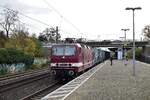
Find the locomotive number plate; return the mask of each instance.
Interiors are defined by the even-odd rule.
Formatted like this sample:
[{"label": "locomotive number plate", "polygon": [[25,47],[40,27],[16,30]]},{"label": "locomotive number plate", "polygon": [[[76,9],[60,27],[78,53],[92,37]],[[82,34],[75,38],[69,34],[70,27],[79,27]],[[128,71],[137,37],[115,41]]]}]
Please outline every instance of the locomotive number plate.
[{"label": "locomotive number plate", "polygon": [[68,64],[62,63],[64,64],[59,64],[60,67],[68,67],[70,65]]}]

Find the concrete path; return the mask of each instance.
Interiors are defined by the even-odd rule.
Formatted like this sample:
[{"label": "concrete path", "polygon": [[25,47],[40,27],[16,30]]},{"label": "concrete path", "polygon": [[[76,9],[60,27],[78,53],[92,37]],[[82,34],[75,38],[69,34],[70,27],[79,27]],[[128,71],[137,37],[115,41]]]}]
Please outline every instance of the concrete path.
[{"label": "concrete path", "polygon": [[82,85],[74,92],[70,95],[68,96],[66,100],[150,100],[150,66],[149,64],[145,64],[138,62],[136,62],[136,76],[132,76],[132,70],[133,72],[132,64],[132,60],[128,61],[128,65],[126,66],[125,66],[123,61],[118,61],[116,59],[111,67],[109,61],[98,71],[87,81]]}]

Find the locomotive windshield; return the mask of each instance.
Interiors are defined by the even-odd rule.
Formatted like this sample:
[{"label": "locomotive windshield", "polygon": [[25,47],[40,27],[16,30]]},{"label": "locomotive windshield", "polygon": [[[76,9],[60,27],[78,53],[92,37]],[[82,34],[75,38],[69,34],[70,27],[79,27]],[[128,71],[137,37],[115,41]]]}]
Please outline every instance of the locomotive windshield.
[{"label": "locomotive windshield", "polygon": [[52,49],[52,55],[61,56],[68,56],[75,55],[75,50],[76,50],[74,46],[54,46]]}]

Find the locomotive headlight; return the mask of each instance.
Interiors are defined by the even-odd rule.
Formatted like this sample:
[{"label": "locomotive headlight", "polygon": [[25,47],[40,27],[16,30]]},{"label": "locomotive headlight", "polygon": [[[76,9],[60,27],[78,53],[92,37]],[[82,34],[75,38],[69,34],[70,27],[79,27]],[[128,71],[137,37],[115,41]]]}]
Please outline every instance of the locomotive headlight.
[{"label": "locomotive headlight", "polygon": [[50,72],[54,75],[56,75],[56,71],[54,70],[53,70]]},{"label": "locomotive headlight", "polygon": [[83,66],[83,63],[79,62],[80,63],[72,63],[72,66],[78,67]]},{"label": "locomotive headlight", "polygon": [[67,73],[69,73],[69,75],[73,76],[74,75],[74,71],[71,70]]},{"label": "locomotive headlight", "polygon": [[56,63],[51,63],[51,66],[56,66]]}]

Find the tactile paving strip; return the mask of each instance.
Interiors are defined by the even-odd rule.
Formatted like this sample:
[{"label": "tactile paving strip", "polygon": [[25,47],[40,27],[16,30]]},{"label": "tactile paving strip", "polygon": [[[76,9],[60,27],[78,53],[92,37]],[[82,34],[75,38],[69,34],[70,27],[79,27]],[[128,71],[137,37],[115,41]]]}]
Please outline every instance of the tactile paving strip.
[{"label": "tactile paving strip", "polygon": [[40,100],[63,100],[67,97],[78,88],[83,84],[96,72],[106,64],[106,63],[107,62],[103,63],[94,67],[85,73],[76,78],[68,83],[59,88],[47,95]]}]

